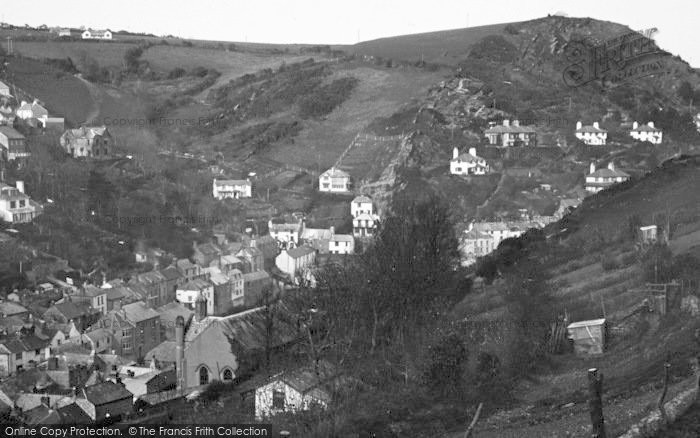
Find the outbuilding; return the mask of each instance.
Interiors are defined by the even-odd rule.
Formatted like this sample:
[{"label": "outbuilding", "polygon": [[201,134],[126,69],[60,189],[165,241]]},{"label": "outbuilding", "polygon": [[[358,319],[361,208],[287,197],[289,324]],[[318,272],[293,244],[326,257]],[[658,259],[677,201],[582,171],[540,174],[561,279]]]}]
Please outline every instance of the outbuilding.
[{"label": "outbuilding", "polygon": [[581,321],[570,324],[567,328],[568,336],[573,342],[574,352],[580,355],[590,355],[601,354],[605,351],[606,329],[606,319],[597,319],[593,320]]}]

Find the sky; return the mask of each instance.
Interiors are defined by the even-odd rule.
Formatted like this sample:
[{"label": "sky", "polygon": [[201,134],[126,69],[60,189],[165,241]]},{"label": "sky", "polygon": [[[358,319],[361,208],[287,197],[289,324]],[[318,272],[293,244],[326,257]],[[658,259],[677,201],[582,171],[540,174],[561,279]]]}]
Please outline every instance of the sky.
[{"label": "sky", "polygon": [[573,17],[589,17],[626,24],[635,30],[658,28],[655,38],[660,47],[682,57],[693,66],[700,67],[700,47],[694,33],[700,13],[700,2],[696,0],[666,0],[662,2],[646,0],[540,0],[536,1],[500,0],[421,0],[353,0],[349,1],[323,0],[127,0],[111,1],[89,0],[31,0],[30,7],[22,1],[0,0],[0,21],[17,24],[103,28],[179,36],[185,38],[242,42],[328,44],[350,44],[382,37],[526,20],[562,12]]}]

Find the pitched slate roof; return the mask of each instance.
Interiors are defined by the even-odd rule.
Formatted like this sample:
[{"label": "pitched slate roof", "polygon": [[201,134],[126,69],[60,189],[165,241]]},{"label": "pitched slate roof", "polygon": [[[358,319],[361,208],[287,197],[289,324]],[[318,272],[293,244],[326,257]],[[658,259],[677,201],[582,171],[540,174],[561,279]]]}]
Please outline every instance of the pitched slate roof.
[{"label": "pitched slate roof", "polygon": [[247,282],[270,278],[269,274],[266,271],[262,270],[260,271],[256,271],[243,274],[243,278],[245,282]]},{"label": "pitched slate roof", "polygon": [[335,167],[332,167],[320,175],[322,176],[320,177],[341,178],[349,178],[350,176],[348,173],[342,170]]},{"label": "pitched slate roof", "polygon": [[63,419],[63,424],[92,424],[93,422],[89,415],[79,406],[74,402],[58,409],[59,414]]},{"label": "pitched slate roof", "polygon": [[165,268],[160,271],[161,275],[166,279],[166,281],[176,280],[182,277],[181,273],[174,267],[170,266]]},{"label": "pitched slate roof", "polygon": [[622,171],[615,169],[614,170],[607,168],[603,168],[589,174],[585,176],[590,177],[595,177],[610,178],[625,177],[629,179],[630,175]]},{"label": "pitched slate roof", "polygon": [[315,252],[316,251],[312,248],[305,246],[301,246],[293,248],[287,251],[287,253],[290,257],[294,259],[302,257]]},{"label": "pitched slate roof", "polygon": [[80,318],[82,316],[98,312],[91,308],[89,304],[85,303],[75,303],[71,301],[66,301],[68,302],[57,303],[52,306],[56,310],[62,314],[67,320]]},{"label": "pitched slate roof", "polygon": [[35,102],[25,102],[24,104],[20,106],[17,110],[18,111],[23,110],[21,111],[31,110],[35,116],[48,115],[48,110],[39,104]]},{"label": "pitched slate roof", "polygon": [[344,242],[354,242],[354,239],[352,235],[340,234],[336,234],[329,240],[333,241]]},{"label": "pitched slate roof", "polygon": [[601,129],[602,128],[597,128],[591,125],[585,125],[575,131],[577,133],[607,133],[607,130]]},{"label": "pitched slate roof", "polygon": [[135,323],[147,320],[154,318],[159,317],[158,313],[152,309],[148,307],[141,301],[138,301],[133,303],[122,306],[120,310],[125,316],[127,320]]},{"label": "pitched slate roof", "polygon": [[9,139],[25,139],[25,136],[13,128],[9,126],[3,126],[0,126],[0,133],[2,134]]},{"label": "pitched slate roof", "polygon": [[145,360],[151,360],[154,358],[160,362],[176,362],[176,351],[177,345],[176,341],[172,340],[167,340],[160,343],[160,344],[149,351],[144,356]]},{"label": "pitched slate roof", "polygon": [[506,126],[502,125],[496,125],[485,130],[485,134],[492,134],[514,133],[512,134],[521,133],[536,133],[535,129],[529,126],[516,126],[512,125]]},{"label": "pitched slate roof", "polygon": [[252,185],[252,184],[249,180],[245,180],[227,179],[226,180],[220,179],[213,179],[213,184],[217,186],[235,186],[248,185]]},{"label": "pitched slate roof", "polygon": [[5,300],[0,302],[0,314],[5,316],[9,316],[16,315],[28,312],[27,308],[17,303],[11,301]]},{"label": "pitched slate roof", "polygon": [[369,197],[364,195],[362,195],[355,197],[352,201],[352,203],[371,203],[372,201]]},{"label": "pitched slate roof", "polygon": [[79,128],[67,130],[63,135],[66,139],[70,140],[77,139],[87,139],[91,140],[98,136],[104,136],[106,132],[109,136],[109,132],[105,126],[99,126],[89,127],[85,126]]},{"label": "pitched slate roof", "polygon": [[[231,343],[235,343],[247,351],[264,349],[267,341],[266,318],[263,306],[228,316],[222,317],[209,316],[200,322],[192,324],[186,335],[186,342],[191,342],[212,326],[219,326]],[[289,310],[283,303],[279,301],[274,317],[274,329],[271,338],[271,345],[275,347],[287,344],[298,338],[298,332],[296,324],[292,323],[293,319]]]},{"label": "pitched slate roof", "polygon": [[110,381],[106,381],[84,388],[85,398],[91,403],[95,405],[101,405],[133,397],[133,394],[121,385]]}]

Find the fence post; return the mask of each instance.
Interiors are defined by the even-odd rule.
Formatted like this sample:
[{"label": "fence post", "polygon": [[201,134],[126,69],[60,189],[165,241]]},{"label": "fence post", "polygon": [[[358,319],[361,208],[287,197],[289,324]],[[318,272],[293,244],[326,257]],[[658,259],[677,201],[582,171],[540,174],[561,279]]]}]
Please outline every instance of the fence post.
[{"label": "fence post", "polygon": [[606,438],[603,412],[602,407],[602,393],[603,375],[595,368],[588,369],[589,397],[589,407],[592,425],[592,438]]}]

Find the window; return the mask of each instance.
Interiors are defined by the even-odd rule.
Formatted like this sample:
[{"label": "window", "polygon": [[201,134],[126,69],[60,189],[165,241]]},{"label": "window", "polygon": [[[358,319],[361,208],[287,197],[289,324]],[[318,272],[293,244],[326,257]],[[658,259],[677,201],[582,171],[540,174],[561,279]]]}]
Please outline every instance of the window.
[{"label": "window", "polygon": [[36,349],[35,351],[35,355],[39,355],[41,354],[41,350],[40,349]]},{"label": "window", "polygon": [[209,383],[209,371],[205,366],[201,366],[199,372],[199,384],[201,385],[205,385]]},{"label": "window", "polygon": [[25,207],[25,203],[26,201],[24,200],[20,200],[19,202],[19,206],[21,207]]},{"label": "window", "polygon": [[282,390],[274,390],[273,393],[273,401],[272,405],[273,409],[285,410],[285,392]]},{"label": "window", "polygon": [[229,369],[225,369],[223,373],[223,381],[232,381],[233,379],[233,374],[231,370]]},{"label": "window", "polygon": [[20,351],[18,354],[17,352],[15,356],[16,360],[21,360],[22,358],[22,354]]},{"label": "window", "polygon": [[122,349],[125,350],[131,350],[132,346],[130,342],[123,342],[122,345]]},{"label": "window", "polygon": [[12,209],[16,208],[16,201],[10,201],[10,208]]}]

